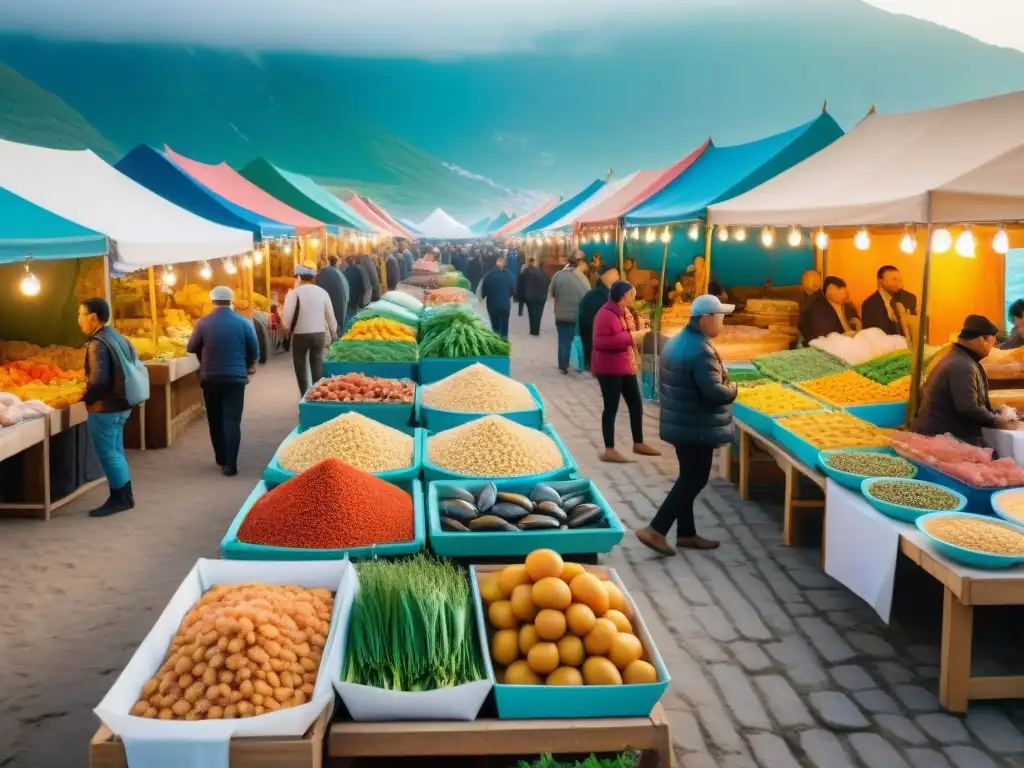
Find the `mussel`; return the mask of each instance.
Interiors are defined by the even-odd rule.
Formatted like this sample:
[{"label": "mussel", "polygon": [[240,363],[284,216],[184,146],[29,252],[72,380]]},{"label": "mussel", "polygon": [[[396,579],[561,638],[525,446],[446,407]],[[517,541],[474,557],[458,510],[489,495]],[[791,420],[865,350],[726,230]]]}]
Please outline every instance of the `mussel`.
[{"label": "mussel", "polygon": [[476,506],[479,512],[484,513],[488,512],[496,502],[498,493],[496,485],[492,482],[488,482],[480,491],[476,499]]},{"label": "mussel", "polygon": [[604,515],[603,510],[598,505],[590,504],[580,504],[575,508],[568,521],[569,528],[576,528],[589,526],[604,520]]},{"label": "mussel", "polygon": [[447,517],[466,523],[478,516],[477,509],[473,504],[457,498],[450,498],[443,501],[440,508],[441,514]]},{"label": "mussel", "polygon": [[520,506],[528,512],[532,512],[534,508],[534,503],[526,496],[519,494],[507,492],[498,492],[496,501],[514,504]]},{"label": "mussel", "polygon": [[478,517],[469,522],[469,529],[473,531],[482,532],[515,531],[519,530],[516,526],[496,516],[487,514]]},{"label": "mussel", "polygon": [[559,494],[561,498],[567,498],[581,493],[585,491],[589,488],[590,481],[586,479],[576,479],[578,480],[556,481],[547,483],[547,486]]},{"label": "mussel", "polygon": [[547,484],[539,484],[531,490],[530,498],[535,504],[539,504],[548,501],[559,505],[561,501],[561,495]]},{"label": "mussel", "polygon": [[457,499],[475,505],[476,500],[473,494],[464,488],[453,486],[444,492],[446,499]]},{"label": "mussel", "polygon": [[528,510],[516,504],[508,502],[499,502],[494,504],[488,512],[488,515],[496,516],[504,520],[513,522],[521,519],[529,514]]},{"label": "mussel", "polygon": [[571,513],[574,509],[587,501],[586,495],[581,493],[567,498],[562,502],[561,506],[567,513]]},{"label": "mussel", "polygon": [[567,522],[567,514],[558,504],[552,501],[543,501],[536,505],[535,513],[548,516],[562,523]]},{"label": "mussel", "polygon": [[457,531],[466,532],[470,531],[470,528],[466,527],[463,523],[458,520],[447,517],[441,517],[440,520],[441,526],[443,530],[452,531]]},{"label": "mussel", "polygon": [[518,527],[523,530],[533,530],[556,529],[560,526],[559,522],[555,519],[546,515],[538,514],[532,514],[525,517],[519,521]]}]

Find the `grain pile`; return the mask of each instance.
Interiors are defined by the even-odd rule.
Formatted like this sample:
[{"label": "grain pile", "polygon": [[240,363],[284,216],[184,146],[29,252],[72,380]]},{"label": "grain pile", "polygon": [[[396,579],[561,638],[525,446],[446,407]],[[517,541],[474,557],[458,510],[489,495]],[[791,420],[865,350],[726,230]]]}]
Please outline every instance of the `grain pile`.
[{"label": "grain pile", "polygon": [[923,523],[925,530],[937,539],[952,545],[975,551],[993,554],[1015,556],[1024,556],[1024,534],[1008,526],[969,516],[936,517]]},{"label": "grain pile", "polygon": [[948,511],[955,510],[960,504],[960,499],[952,493],[938,486],[915,482],[895,479],[873,482],[868,488],[870,495],[877,499],[892,504],[909,508],[939,511]]},{"label": "grain pile", "polygon": [[421,404],[441,411],[469,413],[502,413],[537,409],[537,405],[526,386],[480,363],[475,363],[431,385],[422,387],[420,395]]},{"label": "grain pile", "polygon": [[869,452],[841,452],[828,455],[824,462],[830,467],[839,471],[866,477],[910,477],[914,475],[914,468],[912,464],[901,457]]},{"label": "grain pile", "polygon": [[500,416],[488,416],[442,432],[429,438],[427,448],[428,459],[436,466],[454,473],[476,477],[516,477],[550,472],[564,467],[564,460],[554,440],[542,432],[524,426]]},{"label": "grain pile", "polygon": [[414,459],[414,438],[353,411],[342,415],[298,435],[280,451],[278,461],[283,469],[293,472],[301,472],[326,458],[337,458],[361,470],[374,473],[404,469],[412,466]]}]

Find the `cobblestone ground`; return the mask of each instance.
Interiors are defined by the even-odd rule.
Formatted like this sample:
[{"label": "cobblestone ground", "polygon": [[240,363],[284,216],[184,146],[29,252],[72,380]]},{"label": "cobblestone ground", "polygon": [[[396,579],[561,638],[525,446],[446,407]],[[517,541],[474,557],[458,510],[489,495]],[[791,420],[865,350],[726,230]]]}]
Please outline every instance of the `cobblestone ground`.
[{"label": "cobblestone ground", "polygon": [[[674,680],[665,697],[679,764],[685,768],[794,768],[799,765],[826,768],[982,768],[1024,765],[1024,707],[1016,704],[973,704],[966,718],[943,714],[936,699],[941,595],[935,583],[911,567],[899,573],[893,624],[886,628],[868,607],[820,571],[820,550],[782,548],[778,490],[766,488],[760,503],[740,503],[732,486],[718,481],[701,497],[697,528],[724,545],[714,553],[684,553],[668,560],[656,558],[634,540],[631,531],[647,522],[675,478],[675,459],[668,454],[619,468],[598,463],[600,400],[595,381],[556,372],[553,330],[549,313],[539,340],[525,334],[525,318],[513,317],[514,375],[541,388],[551,420],[586,475],[594,477],[628,529],[624,543],[605,561],[619,571],[638,603]],[[0,731],[0,766],[77,768],[87,764],[85,745],[98,724],[91,712],[197,556],[215,556],[221,536],[275,448],[295,423],[294,384],[287,361],[281,358],[261,369],[248,392],[240,477],[228,480],[216,473],[203,425],[194,426],[173,449],[130,455],[140,507],[132,513],[98,521],[85,517],[87,507],[102,500],[98,491],[47,523],[0,520]],[[1021,663],[1020,621],[1013,612],[979,612],[975,668],[988,675]],[[657,444],[656,410],[644,421],[648,439]],[[617,434],[628,440],[628,426],[623,412]]]}]

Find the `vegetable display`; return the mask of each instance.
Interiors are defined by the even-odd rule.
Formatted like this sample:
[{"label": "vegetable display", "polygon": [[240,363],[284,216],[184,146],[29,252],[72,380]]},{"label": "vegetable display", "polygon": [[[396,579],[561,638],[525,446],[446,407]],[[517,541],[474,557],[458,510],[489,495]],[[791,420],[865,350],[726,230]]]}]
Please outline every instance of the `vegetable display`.
[{"label": "vegetable display", "polygon": [[924,521],[923,526],[927,533],[942,541],[965,549],[992,554],[1018,556],[1024,556],[1024,532],[1015,530],[1009,526],[967,515],[938,517]]},{"label": "vegetable display", "polygon": [[903,349],[894,351],[877,357],[855,366],[853,370],[865,377],[880,384],[886,385],[911,374],[912,360],[910,350]]},{"label": "vegetable display", "polygon": [[911,477],[914,473],[914,466],[901,457],[878,453],[859,451],[829,453],[824,461],[828,466],[839,471],[866,477]]},{"label": "vegetable display", "polygon": [[351,373],[324,378],[318,381],[306,395],[306,401],[321,402],[398,403],[412,403],[414,398],[415,386],[411,381],[367,376],[357,373]]},{"label": "vegetable display", "polygon": [[413,344],[416,342],[416,330],[412,327],[391,319],[381,318],[360,320],[354,323],[342,338],[343,341],[380,341],[401,342]]},{"label": "vegetable display", "polygon": [[848,370],[840,373],[831,374],[823,377],[805,381],[800,385],[802,389],[833,404],[844,406],[860,404],[898,402],[898,393],[891,388],[873,381],[852,370]]},{"label": "vegetable display", "polygon": [[392,301],[386,301],[382,299],[368,305],[355,315],[354,322],[369,319],[388,319],[415,328],[419,326],[421,310],[411,311]]},{"label": "vegetable display", "polygon": [[822,410],[822,405],[806,396],[801,394],[778,383],[771,382],[752,387],[738,389],[737,401],[755,410],[768,415],[774,415],[804,411]]},{"label": "vegetable display", "polygon": [[526,386],[480,363],[475,363],[439,381],[421,388],[420,399],[421,404],[442,411],[470,413],[501,413],[537,409],[537,404]]},{"label": "vegetable display", "polygon": [[415,315],[419,315],[423,310],[424,306],[422,302],[410,295],[396,290],[386,292],[381,298],[382,301],[394,304]]},{"label": "vegetable display", "polygon": [[368,473],[348,465],[338,459],[328,458],[261,496],[249,511],[238,532],[239,541],[252,544],[292,548],[325,549],[347,549],[382,544],[411,541],[414,537],[414,504],[408,493]]},{"label": "vegetable display", "polygon": [[497,415],[491,415],[430,436],[427,441],[427,459],[436,466],[454,473],[476,477],[515,477],[550,472],[565,466],[565,461],[555,441],[541,431],[529,428]]},{"label": "vegetable display", "polygon": [[753,359],[752,362],[763,374],[782,381],[799,382],[817,378],[846,370],[847,366],[832,356],[811,347],[774,353]]},{"label": "vegetable display", "polygon": [[343,674],[344,682],[397,691],[427,691],[451,687],[482,679],[483,673],[470,590],[466,574],[449,562],[418,555],[404,561],[373,561],[358,565],[359,588],[352,606],[349,623]]},{"label": "vegetable display", "polygon": [[639,762],[637,754],[633,752],[625,752],[613,758],[599,758],[593,754],[583,760],[570,763],[564,763],[556,760],[550,753],[541,756],[538,760],[530,763],[521,760],[516,768],[638,768]]},{"label": "vegetable display", "polygon": [[762,372],[755,368],[728,368],[727,371],[730,381],[739,385],[766,382],[767,378]]},{"label": "vegetable display", "polygon": [[418,360],[418,346],[404,342],[380,341],[351,341],[339,340],[331,343],[325,359],[330,362],[414,362]]},{"label": "vegetable display", "polygon": [[491,356],[509,356],[511,345],[484,325],[483,321],[476,315],[457,308],[444,307],[423,320],[420,327],[421,339],[419,347],[421,357],[453,358]]},{"label": "vegetable display", "polygon": [[205,593],[181,623],[160,669],[144,686],[131,714],[140,717],[187,721],[244,718],[304,704],[311,699],[330,626],[334,600],[329,590],[259,584],[217,585]]},{"label": "vegetable display", "polygon": [[460,288],[451,287],[453,288],[442,288],[429,292],[425,299],[425,303],[429,306],[434,306],[448,304],[468,303],[470,294]]},{"label": "vegetable display", "polygon": [[947,475],[976,488],[1001,488],[1024,485],[1024,470],[1017,465],[1012,458],[993,459],[992,449],[969,445],[949,435],[927,436],[914,433],[896,432],[891,437],[892,447],[901,455],[932,467]]},{"label": "vegetable display", "polygon": [[935,485],[896,479],[874,481],[869,487],[870,494],[875,498],[890,504],[916,509],[939,511],[946,511],[955,510],[960,504],[959,497]]},{"label": "vegetable display", "polygon": [[413,437],[354,412],[342,414],[322,424],[301,433],[281,448],[278,458],[280,466],[291,472],[302,472],[326,458],[337,458],[359,469],[369,472],[381,472],[402,469],[412,466],[414,459],[414,441]]},{"label": "vegetable display", "polygon": [[603,510],[589,499],[589,481],[583,480],[536,485],[528,496],[520,494],[499,491],[493,483],[489,483],[476,495],[463,488],[453,488],[440,502],[440,523],[445,530],[470,532],[489,531],[552,530],[601,526],[606,523]]},{"label": "vegetable display", "polygon": [[839,411],[790,415],[779,419],[778,424],[814,446],[820,450],[844,448],[880,448],[889,447],[889,433],[849,414]]}]

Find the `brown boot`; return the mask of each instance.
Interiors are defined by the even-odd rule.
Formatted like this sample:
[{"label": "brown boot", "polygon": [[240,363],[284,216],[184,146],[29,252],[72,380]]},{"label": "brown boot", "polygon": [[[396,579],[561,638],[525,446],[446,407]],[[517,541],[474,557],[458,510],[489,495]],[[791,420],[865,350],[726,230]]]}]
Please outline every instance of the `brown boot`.
[{"label": "brown boot", "polygon": [[644,456],[658,456],[662,455],[659,450],[645,443],[636,443],[633,447],[633,453]]},{"label": "brown boot", "polygon": [[676,546],[680,548],[702,550],[711,550],[716,549],[720,546],[719,542],[703,538],[697,535],[690,537],[677,537],[676,542]]},{"label": "brown boot", "polygon": [[667,557],[673,556],[676,552],[668,543],[665,536],[648,527],[635,531],[636,538],[647,547],[661,555]]},{"label": "brown boot", "polygon": [[614,463],[632,463],[620,452],[614,448],[607,448],[599,456],[599,460],[603,462]]}]

